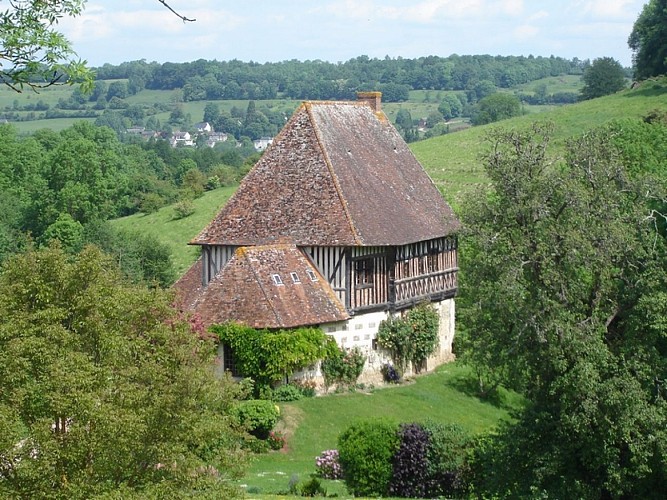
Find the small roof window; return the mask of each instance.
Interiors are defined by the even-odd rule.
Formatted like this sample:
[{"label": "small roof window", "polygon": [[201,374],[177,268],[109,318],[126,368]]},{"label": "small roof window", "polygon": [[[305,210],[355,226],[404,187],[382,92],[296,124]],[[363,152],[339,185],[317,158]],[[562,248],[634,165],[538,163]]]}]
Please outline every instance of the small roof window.
[{"label": "small roof window", "polygon": [[313,271],[310,269],[306,269],[306,272],[311,281],[316,282],[314,281],[318,281],[318,278],[314,271]]},{"label": "small roof window", "polygon": [[284,284],[280,275],[278,274],[272,274],[272,278],[275,285],[284,285]]},{"label": "small roof window", "polygon": [[301,283],[301,281],[297,273],[295,272],[291,272],[290,275],[293,282],[293,283],[297,284]]}]

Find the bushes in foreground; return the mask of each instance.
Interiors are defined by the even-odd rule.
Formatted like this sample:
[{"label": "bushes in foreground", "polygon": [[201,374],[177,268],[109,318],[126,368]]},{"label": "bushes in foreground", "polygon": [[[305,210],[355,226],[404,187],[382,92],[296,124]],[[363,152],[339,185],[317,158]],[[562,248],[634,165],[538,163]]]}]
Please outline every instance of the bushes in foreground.
[{"label": "bushes in foreground", "polygon": [[450,498],[462,498],[468,493],[469,469],[468,462],[473,440],[460,426],[438,424],[430,422],[423,424],[419,423],[397,424],[382,420],[356,422],[339,436],[338,458],[347,489],[356,496],[381,496],[386,495],[411,498],[431,498],[443,496]]}]

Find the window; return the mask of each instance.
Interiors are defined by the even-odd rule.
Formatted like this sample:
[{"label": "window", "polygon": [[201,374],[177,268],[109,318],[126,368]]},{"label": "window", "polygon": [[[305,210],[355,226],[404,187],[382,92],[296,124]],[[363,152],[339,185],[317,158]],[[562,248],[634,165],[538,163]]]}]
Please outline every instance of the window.
[{"label": "window", "polygon": [[290,275],[293,282],[293,283],[298,284],[302,283],[297,273],[295,272],[291,272]]},{"label": "window", "polygon": [[428,272],[434,272],[439,270],[439,254],[437,248],[431,248],[427,257],[428,264],[427,267]]},{"label": "window", "polygon": [[223,347],[223,367],[225,371],[229,371],[233,377],[240,377],[242,376],[237,367],[237,364],[231,347],[225,344]]},{"label": "window", "polygon": [[314,282],[319,280],[315,272],[310,269],[306,269],[306,272],[310,280]]},{"label": "window", "polygon": [[273,281],[275,285],[282,285],[284,284],[279,274],[273,274],[272,277]]},{"label": "window", "polygon": [[355,284],[360,287],[372,286],[373,280],[373,259],[363,259],[355,261]]}]

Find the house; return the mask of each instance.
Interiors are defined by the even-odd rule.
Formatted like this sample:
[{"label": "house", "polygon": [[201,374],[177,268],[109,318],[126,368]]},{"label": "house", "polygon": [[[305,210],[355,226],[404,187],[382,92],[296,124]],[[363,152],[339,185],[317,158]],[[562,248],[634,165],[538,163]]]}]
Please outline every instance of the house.
[{"label": "house", "polygon": [[207,325],[233,320],[258,328],[288,328],[315,324],[334,337],[342,348],[358,347],[367,354],[366,380],[378,379],[381,365],[389,358],[374,342],[381,321],[425,301],[432,302],[440,316],[439,351],[428,361],[427,370],[451,358],[454,329],[454,299],[457,289],[457,232],[461,223],[381,109],[381,93],[360,93],[358,102],[304,102],[242,182],[237,191],[205,229],[190,244],[201,246],[201,258],[176,285],[184,308],[199,314]]},{"label": "house", "polygon": [[213,128],[209,122],[199,122],[195,124],[194,123],[194,128],[197,132],[198,133],[208,133],[213,132]]},{"label": "house", "polygon": [[189,132],[176,131],[172,135],[170,143],[172,147],[194,146],[194,141],[192,137]]},{"label": "house", "polygon": [[208,147],[213,147],[219,142],[226,142],[229,136],[225,133],[219,132],[212,132],[207,135],[206,143]]},{"label": "house", "polygon": [[253,141],[253,144],[256,151],[263,151],[273,142],[273,138],[267,137],[261,137],[261,138]]}]

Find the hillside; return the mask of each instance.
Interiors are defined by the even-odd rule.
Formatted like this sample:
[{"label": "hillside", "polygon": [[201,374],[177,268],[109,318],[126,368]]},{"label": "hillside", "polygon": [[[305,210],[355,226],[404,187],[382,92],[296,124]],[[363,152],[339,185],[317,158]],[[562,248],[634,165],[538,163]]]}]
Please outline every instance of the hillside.
[{"label": "hillside", "polygon": [[555,155],[568,139],[615,119],[636,117],[641,118],[654,109],[667,109],[667,77],[660,80],[647,80],[636,88],[623,91],[616,94],[575,104],[564,106],[538,114],[531,114],[483,126],[475,127],[453,134],[446,135],[411,144],[411,148],[416,156],[443,192],[446,198],[456,206],[460,204],[462,197],[475,185],[485,181],[479,157],[484,150],[485,137],[490,130],[498,127],[524,129],[537,121],[552,121],[556,127],[552,150]]},{"label": "hillside", "polygon": [[[614,119],[629,117],[643,117],[653,109],[667,109],[667,79],[647,81],[637,88],[601,98],[562,107],[538,114],[531,114],[410,144],[414,153],[456,210],[466,193],[485,180],[479,157],[485,148],[485,135],[496,127],[525,129],[537,121],[551,121],[556,125],[552,151],[555,155],[569,138]],[[155,214],[146,215],[138,214],[114,221],[119,227],[135,229],[142,232],[153,234],[171,246],[178,273],[182,273],[196,258],[196,250],[186,245],[210,220],[232,193],[235,188],[228,187],[209,192],[196,201],[196,213],[184,219],[175,220],[173,208],[165,207]]]}]

